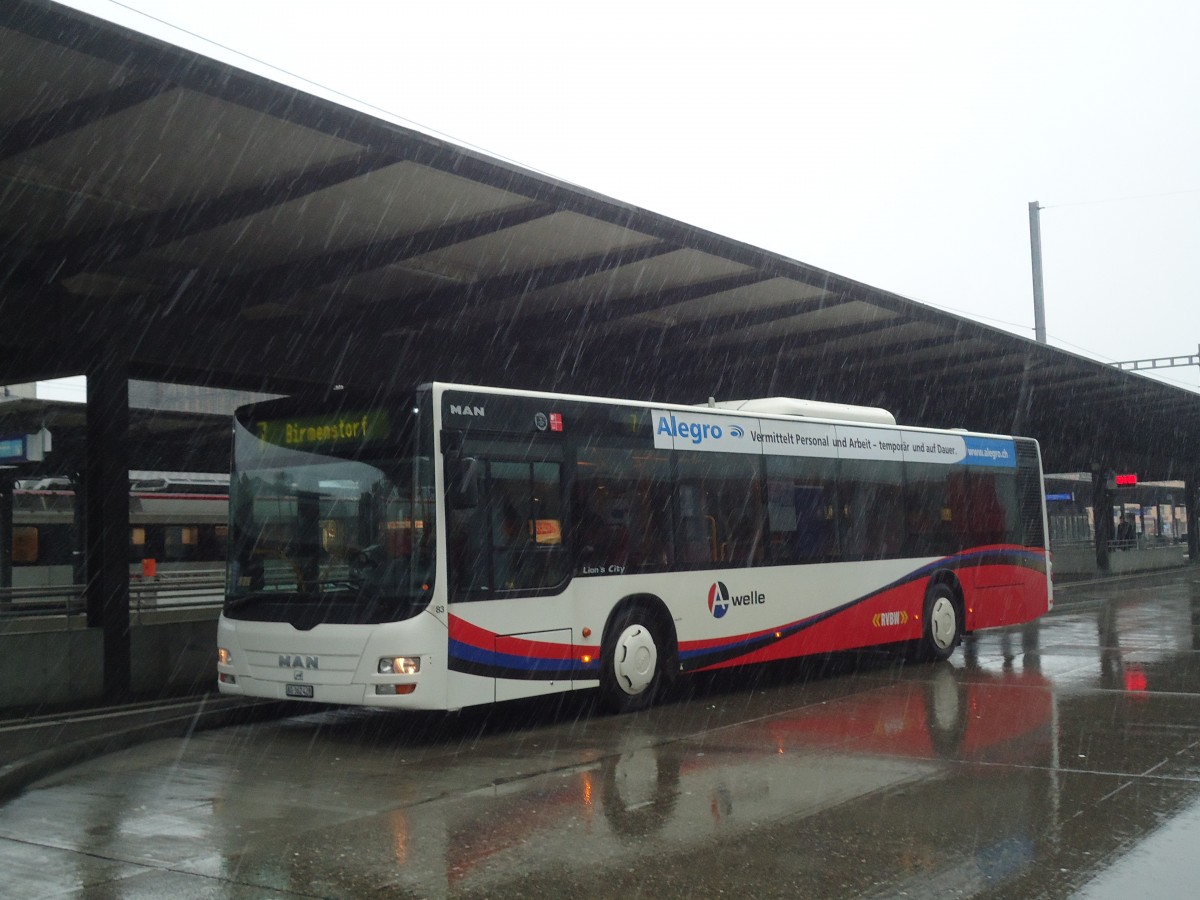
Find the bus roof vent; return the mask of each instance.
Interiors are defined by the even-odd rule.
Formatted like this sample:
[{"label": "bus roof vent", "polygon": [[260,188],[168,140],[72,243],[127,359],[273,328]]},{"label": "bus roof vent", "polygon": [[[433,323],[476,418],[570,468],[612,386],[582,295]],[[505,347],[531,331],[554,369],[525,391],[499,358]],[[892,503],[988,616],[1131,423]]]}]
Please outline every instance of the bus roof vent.
[{"label": "bus roof vent", "polygon": [[732,401],[717,401],[715,407],[750,413],[774,414],[888,425],[897,425],[894,415],[882,408],[851,405],[785,397],[774,397]]}]

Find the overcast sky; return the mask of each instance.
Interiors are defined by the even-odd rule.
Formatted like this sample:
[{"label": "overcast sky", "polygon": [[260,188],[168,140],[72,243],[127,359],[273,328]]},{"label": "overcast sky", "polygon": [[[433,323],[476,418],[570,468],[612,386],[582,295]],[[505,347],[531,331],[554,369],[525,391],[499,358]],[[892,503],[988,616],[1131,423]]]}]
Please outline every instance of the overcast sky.
[{"label": "overcast sky", "polygon": [[[1195,0],[1115,2],[730,2],[381,2],[262,0],[69,0],[71,5],[313,92],[370,105],[376,113],[638,206],[1032,338],[1033,332],[1028,202],[1040,201],[1049,343],[1104,361],[1197,354],[1200,335],[1200,65],[1196,61],[1200,6]],[[1164,379],[1196,390],[1200,369],[1170,369]]]}]

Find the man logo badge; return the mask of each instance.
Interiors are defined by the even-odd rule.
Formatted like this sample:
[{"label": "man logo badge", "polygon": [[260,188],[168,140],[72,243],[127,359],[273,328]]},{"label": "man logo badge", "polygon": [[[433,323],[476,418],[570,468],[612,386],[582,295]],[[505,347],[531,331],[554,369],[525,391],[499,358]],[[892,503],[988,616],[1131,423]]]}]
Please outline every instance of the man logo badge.
[{"label": "man logo badge", "polygon": [[314,656],[286,655],[278,655],[278,666],[282,668],[309,669],[319,669],[319,657]]}]

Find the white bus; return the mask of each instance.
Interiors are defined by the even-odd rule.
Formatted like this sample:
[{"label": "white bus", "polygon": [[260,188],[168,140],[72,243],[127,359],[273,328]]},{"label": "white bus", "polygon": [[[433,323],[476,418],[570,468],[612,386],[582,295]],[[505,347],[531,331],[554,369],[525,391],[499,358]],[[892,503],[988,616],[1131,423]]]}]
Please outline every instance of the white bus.
[{"label": "white bus", "polygon": [[946,658],[967,631],[1031,621],[1052,605],[1040,452],[1032,439],[901,427],[883,410],[780,399],[693,407],[434,383],[398,401],[334,391],[321,400],[291,398],[244,406],[235,416],[227,596],[218,630],[218,684],[226,694],[403,708],[446,709],[597,686],[608,707],[621,711],[643,708],[680,674],[875,645],[906,645],[925,657]]}]

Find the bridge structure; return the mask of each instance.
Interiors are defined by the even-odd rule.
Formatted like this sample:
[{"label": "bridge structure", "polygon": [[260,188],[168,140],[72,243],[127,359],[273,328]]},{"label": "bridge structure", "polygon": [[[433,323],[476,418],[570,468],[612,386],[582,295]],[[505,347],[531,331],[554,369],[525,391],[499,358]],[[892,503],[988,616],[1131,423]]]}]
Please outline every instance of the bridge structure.
[{"label": "bridge structure", "polygon": [[1200,347],[1198,353],[1190,355],[1183,355],[1124,361],[1113,363],[1117,368],[1127,371],[1138,371],[1180,367],[1200,366]]}]

